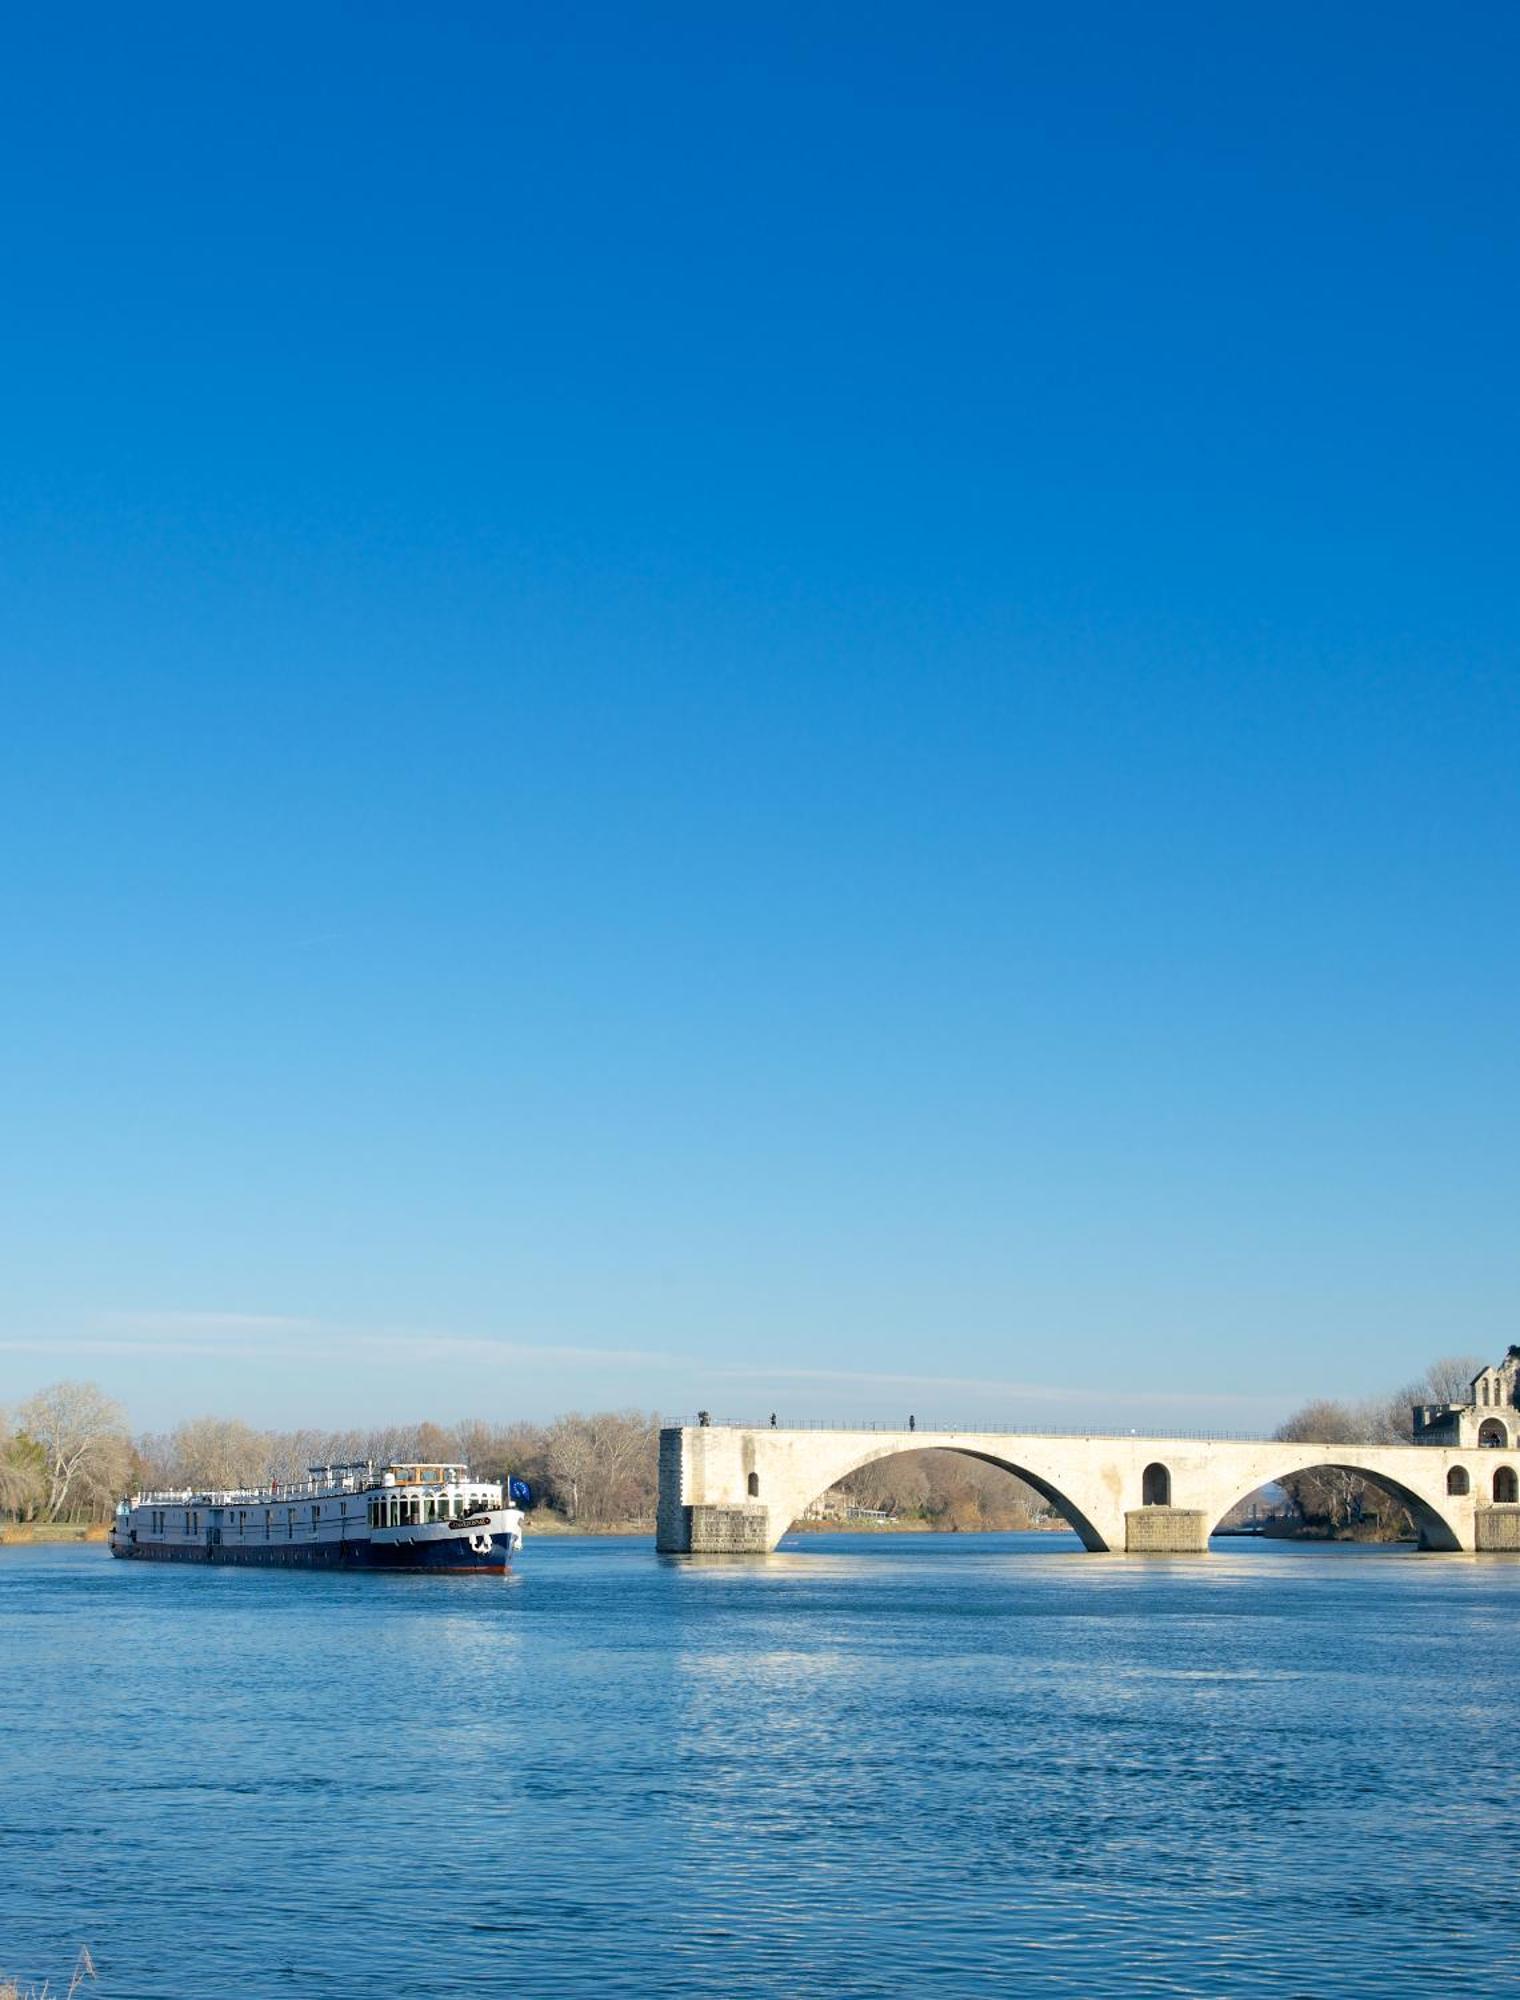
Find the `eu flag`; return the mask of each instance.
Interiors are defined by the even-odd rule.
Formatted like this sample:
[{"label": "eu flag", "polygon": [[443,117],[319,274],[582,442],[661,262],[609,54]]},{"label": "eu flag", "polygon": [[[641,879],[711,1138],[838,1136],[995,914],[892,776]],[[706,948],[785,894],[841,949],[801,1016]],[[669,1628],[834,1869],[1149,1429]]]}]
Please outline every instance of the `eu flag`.
[{"label": "eu flag", "polygon": [[532,1501],[532,1492],[528,1483],[514,1476],[508,1476],[508,1497],[510,1504],[520,1507],[529,1507]]}]

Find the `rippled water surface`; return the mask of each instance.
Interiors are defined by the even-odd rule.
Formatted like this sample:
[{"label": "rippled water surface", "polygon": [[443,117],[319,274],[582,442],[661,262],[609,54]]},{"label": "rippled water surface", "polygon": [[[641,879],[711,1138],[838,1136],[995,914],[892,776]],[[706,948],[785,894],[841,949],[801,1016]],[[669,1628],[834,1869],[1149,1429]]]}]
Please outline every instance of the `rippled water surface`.
[{"label": "rippled water surface", "polygon": [[87,1941],[109,2000],[216,2000],[246,1996],[747,1995],[1484,1995],[1513,1990],[1516,1938],[1509,1877],[1520,1805],[1512,1732],[1520,1563],[1226,1541],[1210,1559],[1128,1561],[1086,1556],[1057,1536],[811,1538],[762,1564],[667,1562],[636,1541],[533,1540],[513,1581],[217,1571],[112,1561],[97,1549],[0,1550],[0,1623],[8,1695],[0,1735],[0,1969],[56,1979]]}]

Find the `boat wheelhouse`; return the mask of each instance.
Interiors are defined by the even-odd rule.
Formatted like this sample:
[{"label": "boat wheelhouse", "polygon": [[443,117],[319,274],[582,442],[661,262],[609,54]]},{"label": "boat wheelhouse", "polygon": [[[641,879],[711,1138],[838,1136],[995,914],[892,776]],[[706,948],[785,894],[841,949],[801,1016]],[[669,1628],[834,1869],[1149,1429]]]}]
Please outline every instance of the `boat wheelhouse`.
[{"label": "boat wheelhouse", "polygon": [[243,1490],[143,1492],[118,1505],[109,1545],[118,1557],[289,1567],[370,1568],[499,1574],[508,1567],[522,1540],[522,1508],[532,1498],[526,1484],[513,1478],[501,1483],[474,1478],[463,1463],[406,1461],[378,1467],[369,1460],[308,1467],[305,1479]]}]

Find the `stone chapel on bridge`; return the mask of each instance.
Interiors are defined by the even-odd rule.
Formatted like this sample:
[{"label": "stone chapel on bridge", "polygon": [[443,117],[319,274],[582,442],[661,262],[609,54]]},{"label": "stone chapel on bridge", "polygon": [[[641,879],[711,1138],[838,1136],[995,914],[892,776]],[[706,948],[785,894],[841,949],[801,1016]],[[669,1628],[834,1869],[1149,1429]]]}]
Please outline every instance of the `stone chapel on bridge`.
[{"label": "stone chapel on bridge", "polygon": [[1482,1369],[1472,1380],[1470,1398],[1461,1402],[1414,1406],[1412,1435],[1414,1443],[1458,1447],[1511,1448],[1520,1437],[1520,1345],[1511,1345],[1502,1361]]}]

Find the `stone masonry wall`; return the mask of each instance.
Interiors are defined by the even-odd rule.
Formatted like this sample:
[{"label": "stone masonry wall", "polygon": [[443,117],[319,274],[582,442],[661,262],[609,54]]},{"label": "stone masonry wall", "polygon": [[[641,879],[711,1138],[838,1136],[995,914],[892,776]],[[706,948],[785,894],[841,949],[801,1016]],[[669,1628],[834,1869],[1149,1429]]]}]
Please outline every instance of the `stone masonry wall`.
[{"label": "stone masonry wall", "polygon": [[659,1475],[656,1544],[658,1552],[683,1553],[690,1551],[690,1515],[684,1501],[683,1461],[683,1432],[678,1426],[661,1429],[659,1444]]},{"label": "stone masonry wall", "polygon": [[1478,1506],[1475,1512],[1475,1548],[1479,1551],[1520,1551],[1520,1506],[1504,1505]]},{"label": "stone masonry wall", "polygon": [[763,1506],[697,1504],[686,1510],[689,1517],[689,1553],[746,1555],[765,1554],[769,1549],[769,1510]]},{"label": "stone masonry wall", "polygon": [[1131,1553],[1206,1553],[1208,1546],[1208,1520],[1204,1511],[1152,1505],[1126,1512],[1126,1552]]}]

